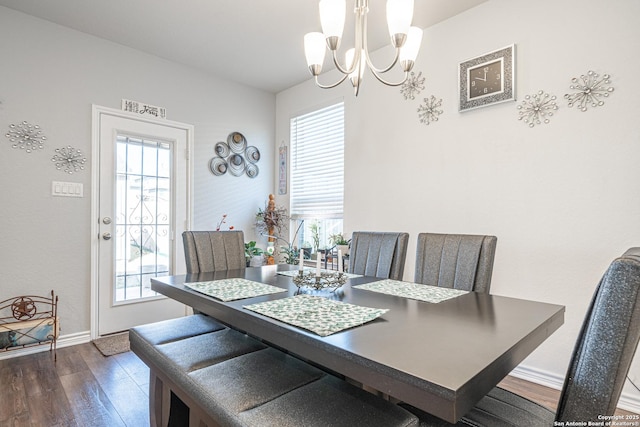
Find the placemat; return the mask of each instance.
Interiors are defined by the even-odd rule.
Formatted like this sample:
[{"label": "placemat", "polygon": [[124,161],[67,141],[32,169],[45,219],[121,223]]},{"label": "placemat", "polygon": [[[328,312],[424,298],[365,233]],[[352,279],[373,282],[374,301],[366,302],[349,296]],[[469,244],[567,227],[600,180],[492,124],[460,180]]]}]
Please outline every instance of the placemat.
[{"label": "placemat", "polygon": [[[299,270],[288,270],[286,271],[277,271],[277,273],[283,275],[293,277],[291,276],[295,276],[299,274]],[[347,272],[343,273],[346,277],[350,279],[353,278],[364,277],[361,275],[350,273],[345,273]],[[321,272],[328,273],[337,273],[337,270],[321,269]],[[317,269],[310,267],[304,267],[304,271],[314,271]]]},{"label": "placemat", "polygon": [[248,298],[282,292],[286,292],[286,290],[281,288],[240,278],[225,279],[205,282],[184,283],[185,286],[194,290],[213,297],[226,302],[235,300]]},{"label": "placemat", "polygon": [[308,330],[324,337],[340,331],[364,324],[386,313],[388,309],[369,308],[327,299],[322,297],[307,295],[299,295],[291,297],[244,306],[244,308],[301,328]]},{"label": "placemat", "polygon": [[355,286],[353,287],[356,288],[375,292],[433,303],[437,303],[463,295],[468,293],[468,291],[453,289],[400,281],[389,279],[379,281]]}]

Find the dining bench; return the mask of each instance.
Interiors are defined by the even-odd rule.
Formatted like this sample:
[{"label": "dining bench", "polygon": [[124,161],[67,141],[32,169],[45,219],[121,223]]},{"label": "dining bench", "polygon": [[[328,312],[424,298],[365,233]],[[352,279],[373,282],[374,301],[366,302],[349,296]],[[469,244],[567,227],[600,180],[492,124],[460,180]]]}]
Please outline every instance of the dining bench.
[{"label": "dining bench", "polygon": [[401,407],[370,393],[291,355],[226,326],[203,314],[189,316],[132,328],[129,332],[131,349],[150,369],[149,398],[150,421],[152,427],[169,426],[209,427],[220,426],[276,426],[280,427],[317,426],[348,426],[361,425],[387,427],[418,426],[418,418]]}]

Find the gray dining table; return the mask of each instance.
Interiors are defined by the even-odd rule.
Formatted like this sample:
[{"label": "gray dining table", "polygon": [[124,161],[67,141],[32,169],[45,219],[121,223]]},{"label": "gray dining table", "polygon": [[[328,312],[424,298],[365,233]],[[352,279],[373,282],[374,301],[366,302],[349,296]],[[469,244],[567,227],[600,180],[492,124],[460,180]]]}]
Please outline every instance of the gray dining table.
[{"label": "gray dining table", "polygon": [[[397,400],[407,403],[450,422],[456,422],[484,396],[564,323],[564,306],[494,295],[470,292],[438,303],[432,303],[355,288],[354,286],[381,280],[373,277],[350,278],[338,291],[298,289],[291,277],[277,272],[297,268],[289,265],[274,265],[254,268],[151,278],[152,289],[210,316],[231,327],[255,337]],[[309,331],[246,309],[246,305],[292,297],[302,292],[365,307],[388,309],[382,316],[370,322],[323,337]],[[185,283],[214,281],[231,278],[241,278],[282,288],[282,292],[245,299],[224,302],[187,287]]]}]

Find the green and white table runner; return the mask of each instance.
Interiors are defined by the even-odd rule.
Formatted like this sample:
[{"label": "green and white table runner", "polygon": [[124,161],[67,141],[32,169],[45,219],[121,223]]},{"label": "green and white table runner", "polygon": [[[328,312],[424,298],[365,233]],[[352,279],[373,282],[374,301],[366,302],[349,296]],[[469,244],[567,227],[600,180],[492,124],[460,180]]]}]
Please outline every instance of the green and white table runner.
[{"label": "green and white table runner", "polygon": [[389,279],[379,281],[355,286],[353,288],[366,290],[390,295],[432,303],[437,303],[463,295],[468,293],[468,291],[446,288],[400,281]]},{"label": "green and white table runner", "polygon": [[298,295],[291,297],[244,306],[247,309],[297,327],[305,329],[324,337],[343,330],[358,326],[373,320],[387,312],[389,310],[365,307],[336,301],[321,297],[308,295]]},{"label": "green and white table runner", "polygon": [[204,282],[185,283],[184,285],[189,288],[204,294],[208,295],[225,302],[276,293],[285,292],[287,291],[281,288],[241,278],[226,279]]}]

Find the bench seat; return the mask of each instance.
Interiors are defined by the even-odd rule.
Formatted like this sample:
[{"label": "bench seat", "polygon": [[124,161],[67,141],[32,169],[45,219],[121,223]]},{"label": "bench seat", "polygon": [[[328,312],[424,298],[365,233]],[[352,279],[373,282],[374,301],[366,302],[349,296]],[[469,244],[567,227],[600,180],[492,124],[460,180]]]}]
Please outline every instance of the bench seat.
[{"label": "bench seat", "polygon": [[130,330],[131,349],[150,367],[150,417],[152,427],[167,426],[318,426],[361,425],[388,427],[418,426],[417,417],[402,408],[352,385],[320,369],[237,331],[226,327],[203,315],[198,315],[137,327]]}]

